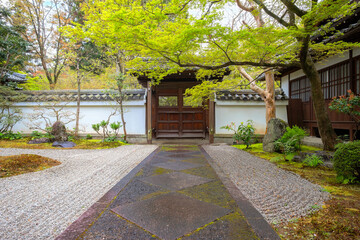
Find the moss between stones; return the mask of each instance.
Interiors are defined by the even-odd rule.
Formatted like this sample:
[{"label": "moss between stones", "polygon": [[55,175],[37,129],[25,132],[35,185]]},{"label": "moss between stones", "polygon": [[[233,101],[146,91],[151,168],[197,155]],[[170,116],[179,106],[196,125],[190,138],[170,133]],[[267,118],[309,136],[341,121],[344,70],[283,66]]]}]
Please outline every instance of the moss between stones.
[{"label": "moss between stones", "polygon": [[200,157],[193,157],[195,158],[190,158],[182,160],[183,162],[187,162],[199,164],[207,164],[206,160],[204,158]]},{"label": "moss between stones", "polygon": [[146,200],[160,195],[169,193],[171,192],[167,190],[165,191],[159,191],[148,194],[142,197],[141,200]]},{"label": "moss between stones", "polygon": [[184,150],[194,151],[199,150],[197,146],[193,145],[165,145],[163,146],[162,146],[161,150],[164,151],[168,151],[181,150],[179,149]]},{"label": "moss between stones", "polygon": [[144,172],[142,168],[135,176],[136,177],[142,176]]},{"label": "moss between stones", "polygon": [[154,170],[152,175],[154,176],[158,175],[165,174],[173,172],[173,170],[163,168],[159,167],[158,167],[155,169]]},{"label": "moss between stones", "polygon": [[222,181],[214,181],[207,183],[196,186],[182,190],[178,191],[180,193],[199,200],[217,205],[226,208],[235,210],[237,207],[236,203],[221,182]]},{"label": "moss between stones", "polygon": [[218,177],[215,171],[208,165],[205,166],[196,168],[195,168],[183,170],[181,172],[194,175],[203,177],[211,179],[218,179]]},{"label": "moss between stones", "polygon": [[[233,212],[220,218],[213,221],[199,228],[179,239],[185,239],[188,237],[192,238],[190,239],[195,239],[199,232],[206,229],[206,228],[210,228],[215,224],[219,223],[223,225],[227,226],[228,230],[226,232],[226,239],[233,240],[247,239],[251,239],[254,240],[259,239],[248,224],[244,217],[243,217],[241,213],[237,212]],[[219,230],[215,228],[211,230],[209,231]],[[201,237],[201,232],[200,235]]]}]

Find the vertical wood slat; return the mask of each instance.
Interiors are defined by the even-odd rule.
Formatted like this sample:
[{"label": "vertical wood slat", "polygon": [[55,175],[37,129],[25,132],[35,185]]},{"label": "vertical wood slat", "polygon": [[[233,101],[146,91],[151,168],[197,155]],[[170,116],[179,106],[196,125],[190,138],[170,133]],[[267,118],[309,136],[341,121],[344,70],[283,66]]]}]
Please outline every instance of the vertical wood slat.
[{"label": "vertical wood slat", "polygon": [[152,97],[151,84],[149,80],[147,83],[147,119],[146,120],[147,124],[147,142],[148,144],[152,144],[152,108]]},{"label": "vertical wood slat", "polygon": [[214,139],[215,123],[215,109],[214,102],[215,101],[211,100],[209,102],[209,143],[214,143]]}]

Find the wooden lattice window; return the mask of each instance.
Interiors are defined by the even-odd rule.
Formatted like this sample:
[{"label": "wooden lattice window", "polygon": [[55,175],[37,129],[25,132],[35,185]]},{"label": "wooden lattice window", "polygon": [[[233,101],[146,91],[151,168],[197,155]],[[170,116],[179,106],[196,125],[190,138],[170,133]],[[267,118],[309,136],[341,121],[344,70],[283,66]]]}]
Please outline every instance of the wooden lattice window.
[{"label": "wooden lattice window", "polygon": [[355,85],[356,89],[355,90],[357,94],[360,94],[360,60],[359,56],[356,60],[355,58],[355,72],[354,70],[355,76]]},{"label": "wooden lattice window", "polygon": [[[351,89],[351,79],[350,62],[346,61],[324,69],[319,71],[323,93],[325,99],[330,99],[337,96],[347,95],[347,90]],[[311,92],[310,87],[310,83],[307,77],[302,77],[291,81],[290,86],[290,99],[302,99],[303,103],[309,101]],[[356,60],[356,71],[355,69],[356,77],[356,87],[358,94],[360,87],[360,58]]]},{"label": "wooden lattice window", "polygon": [[[330,67],[325,70],[320,71],[320,72],[322,79],[322,86],[324,94],[325,99],[330,99],[334,97],[339,96],[345,95],[347,94],[347,90],[351,88],[351,83],[350,64],[349,62],[345,62]],[[326,77],[329,80],[325,81]]]},{"label": "wooden lattice window", "polygon": [[302,99],[303,102],[309,101],[310,97],[310,83],[308,78],[306,77],[301,77],[301,78],[291,81],[291,90],[290,95],[292,99]]}]

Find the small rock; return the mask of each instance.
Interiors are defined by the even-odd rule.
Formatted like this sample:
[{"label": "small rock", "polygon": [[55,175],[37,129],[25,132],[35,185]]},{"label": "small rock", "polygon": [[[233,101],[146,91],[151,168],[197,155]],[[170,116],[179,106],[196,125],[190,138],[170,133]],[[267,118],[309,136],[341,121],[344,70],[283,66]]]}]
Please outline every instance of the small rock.
[{"label": "small rock", "polygon": [[302,162],[302,158],[299,156],[297,155],[293,157],[292,161],[297,162]]},{"label": "small rock", "polygon": [[54,147],[70,148],[74,147],[77,145],[73,142],[67,141],[56,141],[51,145]]},{"label": "small rock", "polygon": [[52,141],[48,138],[44,137],[36,139],[34,139],[29,141],[28,144],[35,144],[48,143]]}]

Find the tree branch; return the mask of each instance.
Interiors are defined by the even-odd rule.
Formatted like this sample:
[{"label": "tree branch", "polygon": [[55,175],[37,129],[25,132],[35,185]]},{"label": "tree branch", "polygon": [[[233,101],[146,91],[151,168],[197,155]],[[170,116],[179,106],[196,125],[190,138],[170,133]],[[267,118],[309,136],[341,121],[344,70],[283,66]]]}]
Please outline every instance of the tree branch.
[{"label": "tree branch", "polygon": [[294,13],[298,16],[300,17],[304,16],[307,12],[299,8],[292,2],[288,0],[281,0],[282,3],[287,7],[289,11]]},{"label": "tree branch", "polygon": [[273,18],[282,25],[286,27],[290,27],[290,24],[283,19],[282,19],[276,14],[269,10],[262,1],[263,0],[254,0],[254,2],[260,6],[267,14]]}]

